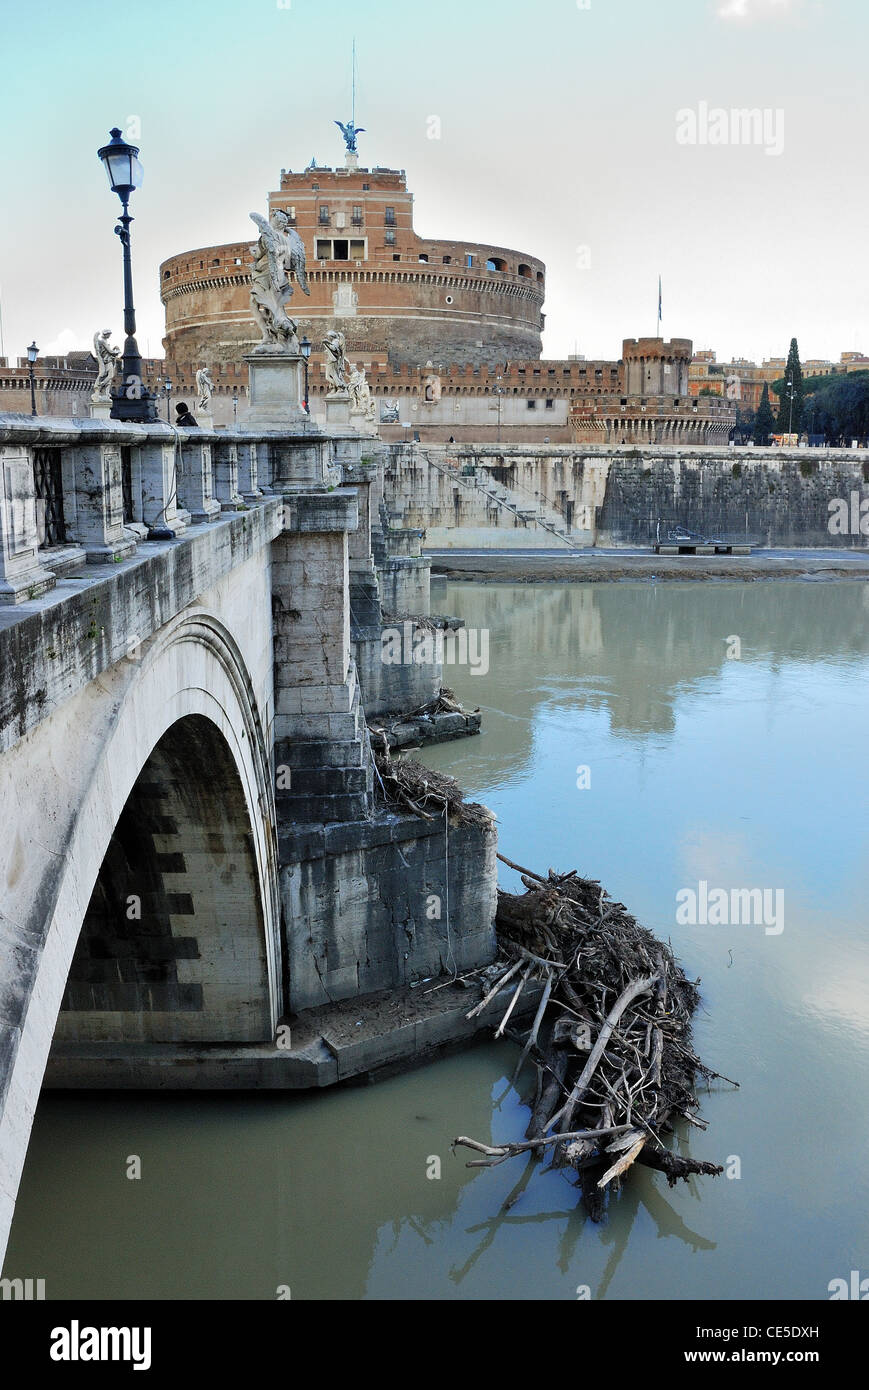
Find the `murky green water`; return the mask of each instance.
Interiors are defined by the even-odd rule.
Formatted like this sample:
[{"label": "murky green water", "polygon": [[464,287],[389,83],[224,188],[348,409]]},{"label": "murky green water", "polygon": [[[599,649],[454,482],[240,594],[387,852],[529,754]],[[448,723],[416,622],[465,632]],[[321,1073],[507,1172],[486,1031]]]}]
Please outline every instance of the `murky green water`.
[{"label": "murky green water", "polygon": [[[530,868],[575,867],[599,879],[641,919],[671,941],[689,971],[702,976],[704,1003],[695,1030],[707,1063],[743,1083],[702,1095],[709,1130],[679,1136],[694,1156],[739,1161],[741,1175],[668,1188],[663,1177],[638,1169],[597,1228],[584,1220],[565,1176],[537,1173],[506,1217],[498,1209],[527,1170],[520,1160],[475,1175],[448,1148],[454,1134],[521,1138],[528,1113],[507,1083],[516,1053],[507,1045],[490,1045],[372,1088],[298,1098],[45,1096],[40,1104],[4,1273],[46,1278],[48,1296],[271,1299],[286,1284],[295,1298],[575,1298],[578,1285],[606,1298],[827,1298],[829,1280],[869,1269],[869,1165],[865,1162],[869,1085],[869,587],[806,583],[450,587],[443,607],[490,633],[489,673],[448,672],[462,699],[487,711],[483,737],[427,751],[426,762],[452,771],[499,815],[502,852]],[[676,893],[705,879],[711,887],[764,887],[784,892],[784,928],[775,936],[759,925],[677,925]],[[141,1182],[125,1177],[130,1154],[143,1158]],[[432,1156],[443,1161],[440,1180],[426,1177]]]}]

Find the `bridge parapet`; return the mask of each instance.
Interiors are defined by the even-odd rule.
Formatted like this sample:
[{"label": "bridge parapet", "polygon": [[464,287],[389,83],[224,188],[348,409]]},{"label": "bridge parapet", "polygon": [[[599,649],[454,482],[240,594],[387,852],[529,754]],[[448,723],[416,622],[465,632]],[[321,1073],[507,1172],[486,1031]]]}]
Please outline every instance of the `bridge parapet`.
[{"label": "bridge parapet", "polygon": [[24,604],[53,589],[58,579],[82,572],[85,566],[127,561],[144,540],[170,540],[183,534],[191,524],[211,523],[225,512],[238,512],[274,493],[311,492],[337,486],[341,480],[337,443],[306,422],[285,431],[182,429],[161,421],[147,426],[117,421],[0,414],[0,604]]}]

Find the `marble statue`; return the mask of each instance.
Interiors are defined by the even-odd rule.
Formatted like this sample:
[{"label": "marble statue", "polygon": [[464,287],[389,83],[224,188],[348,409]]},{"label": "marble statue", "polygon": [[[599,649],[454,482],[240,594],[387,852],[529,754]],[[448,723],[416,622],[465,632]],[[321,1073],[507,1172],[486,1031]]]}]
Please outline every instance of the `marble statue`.
[{"label": "marble statue", "polygon": [[210,414],[214,386],[208,367],[203,367],[196,371],[196,385],[199,396],[199,411],[203,414]]},{"label": "marble statue", "polygon": [[251,275],[251,309],[262,334],[262,341],[254,351],[298,355],[299,347],[295,321],[288,316],[285,307],[294,294],[293,279],[297,282],[305,294],[310,294],[306,271],[306,260],[304,243],[289,221],[287,213],[274,208],[268,221],[257,213],[249,214],[260,230],[260,237],[253,249],[253,267]]},{"label": "marble statue", "polygon": [[329,394],[343,393],[347,391],[347,364],[345,356],[346,342],[345,335],[331,329],[322,342],[326,355],[325,371],[327,381],[331,389]]},{"label": "marble statue", "polygon": [[376,410],[364,369],[353,368],[349,378],[348,387],[352,402],[351,409],[351,415],[363,415],[368,422],[374,422],[376,417]]},{"label": "marble statue", "polygon": [[91,400],[95,404],[111,400],[111,387],[121,353],[120,348],[111,346],[109,342],[112,330],[104,330],[95,334],[93,339],[94,353],[97,360],[97,377]]}]

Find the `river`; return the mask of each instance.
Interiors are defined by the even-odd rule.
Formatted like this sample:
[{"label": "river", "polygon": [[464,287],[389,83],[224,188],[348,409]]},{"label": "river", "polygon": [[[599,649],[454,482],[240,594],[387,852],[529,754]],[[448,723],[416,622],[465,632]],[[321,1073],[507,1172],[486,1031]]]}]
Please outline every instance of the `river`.
[{"label": "river", "polygon": [[[425,751],[425,762],[458,775],[467,793],[497,812],[502,853],[534,869],[575,868],[596,879],[672,946],[703,992],[694,1035],[703,1060],[742,1084],[699,1091],[708,1132],[679,1130],[678,1144],[727,1166],[729,1175],[668,1189],[663,1176],[636,1169],[599,1226],[588,1223],[564,1174],[536,1172],[506,1216],[500,1204],[527,1171],[524,1159],[474,1173],[448,1147],[455,1134],[520,1139],[528,1112],[509,1083],[516,1055],[512,1045],[490,1043],[373,1087],[304,1096],[45,1094],[39,1104],[4,1274],[46,1278],[47,1297],[274,1299],[281,1288],[300,1299],[575,1299],[587,1288],[592,1298],[827,1298],[829,1281],[869,1270],[869,1166],[865,1161],[869,1092],[869,737],[869,586],[855,582],[450,586],[437,605],[488,636],[488,671],[449,668],[446,678],[466,704],[484,709],[484,735]],[[700,883],[781,891],[783,910],[775,925],[679,925],[675,895]],[[141,1180],[126,1177],[131,1155],[141,1158]]]}]

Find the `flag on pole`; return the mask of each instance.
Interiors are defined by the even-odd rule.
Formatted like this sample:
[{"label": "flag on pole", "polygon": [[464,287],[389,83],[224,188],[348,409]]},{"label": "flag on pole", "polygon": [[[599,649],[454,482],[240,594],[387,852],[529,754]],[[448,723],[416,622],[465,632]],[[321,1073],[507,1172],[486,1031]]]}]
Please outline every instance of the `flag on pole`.
[{"label": "flag on pole", "polygon": [[660,330],[662,319],[662,278],[659,274],[659,290],[658,313],[658,329],[660,334]]}]

